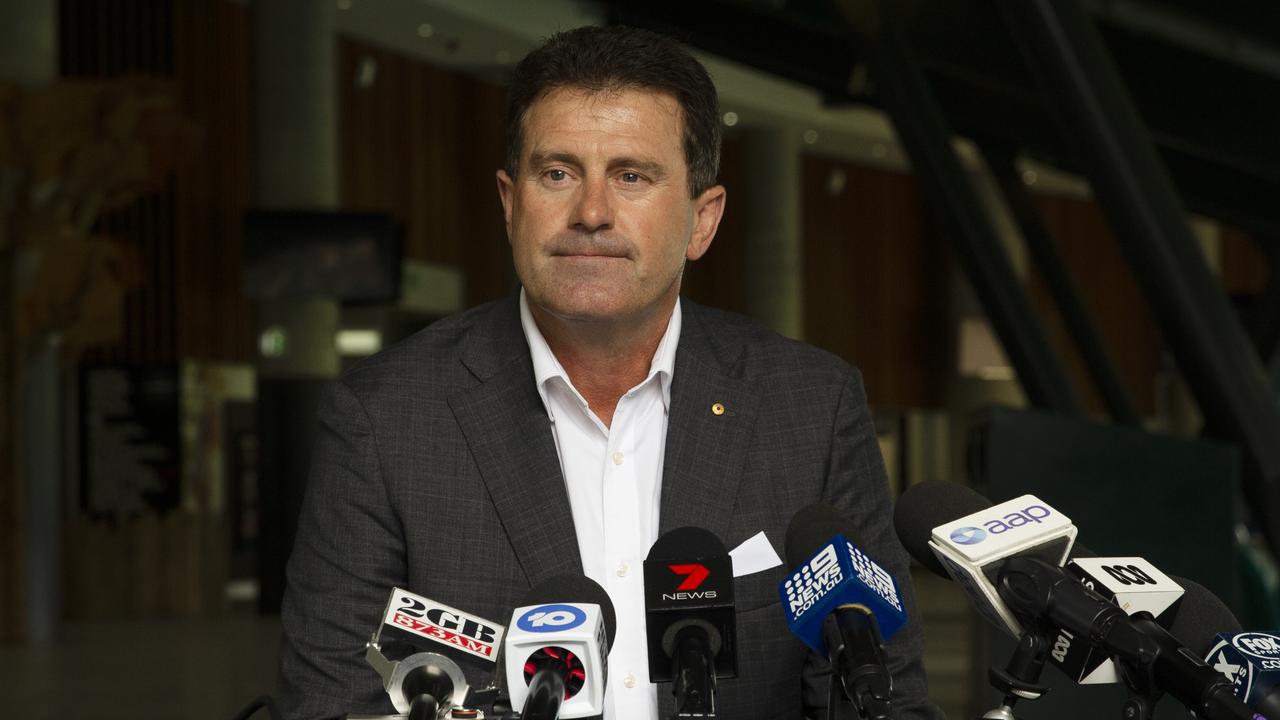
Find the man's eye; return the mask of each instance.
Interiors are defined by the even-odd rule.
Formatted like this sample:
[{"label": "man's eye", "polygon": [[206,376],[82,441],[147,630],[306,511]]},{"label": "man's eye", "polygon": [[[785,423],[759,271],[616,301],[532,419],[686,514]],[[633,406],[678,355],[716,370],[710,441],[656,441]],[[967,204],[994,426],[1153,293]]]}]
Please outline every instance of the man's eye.
[{"label": "man's eye", "polygon": [[630,172],[621,173],[621,179],[623,182],[628,184],[641,182],[642,178],[638,173]]},{"label": "man's eye", "polygon": [[549,179],[555,182],[559,182],[564,180],[567,178],[567,174],[564,170],[556,169],[547,171],[546,175]]}]

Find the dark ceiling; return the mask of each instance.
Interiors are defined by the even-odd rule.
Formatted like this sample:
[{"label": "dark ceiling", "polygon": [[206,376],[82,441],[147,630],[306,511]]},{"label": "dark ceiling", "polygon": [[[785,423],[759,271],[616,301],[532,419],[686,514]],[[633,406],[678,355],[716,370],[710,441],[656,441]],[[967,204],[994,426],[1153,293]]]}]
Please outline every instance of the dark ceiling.
[{"label": "dark ceiling", "polygon": [[[1280,240],[1280,3],[1263,0],[1146,0],[1095,0],[1085,3],[1148,130],[1188,208],[1250,231],[1261,239]],[[1069,128],[1062,125],[1023,59],[1017,36],[993,0],[899,0],[885,4],[925,73],[931,89],[952,128],[964,137],[1005,146],[1068,171],[1078,171]],[[833,0],[790,0],[783,2],[648,0],[642,3],[605,0],[612,20],[667,32],[692,45],[820,90],[831,104],[878,104],[874,83],[862,69],[861,44]],[[840,2],[854,12],[871,11],[876,2]]]}]

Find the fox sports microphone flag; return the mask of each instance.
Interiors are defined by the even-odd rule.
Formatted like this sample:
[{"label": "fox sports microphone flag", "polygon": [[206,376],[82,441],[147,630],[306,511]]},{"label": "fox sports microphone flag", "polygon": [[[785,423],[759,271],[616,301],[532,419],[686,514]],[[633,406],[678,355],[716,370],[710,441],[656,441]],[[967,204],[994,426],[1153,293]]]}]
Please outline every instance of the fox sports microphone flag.
[{"label": "fox sports microphone flag", "polygon": [[1252,708],[1270,718],[1280,719],[1280,632],[1236,632],[1218,634],[1215,643],[1204,660],[1233,683],[1235,695]]}]

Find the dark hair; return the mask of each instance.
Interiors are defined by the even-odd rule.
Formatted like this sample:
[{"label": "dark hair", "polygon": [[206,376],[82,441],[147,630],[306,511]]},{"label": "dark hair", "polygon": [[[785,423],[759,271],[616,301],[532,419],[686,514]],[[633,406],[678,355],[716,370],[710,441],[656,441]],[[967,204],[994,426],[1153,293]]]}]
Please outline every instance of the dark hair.
[{"label": "dark hair", "polygon": [[695,197],[716,183],[719,169],[721,132],[717,92],[704,66],[673,39],[648,31],[622,26],[603,27],[587,26],[555,34],[523,58],[515,67],[508,93],[506,124],[506,172],[516,178],[522,148],[524,119],[530,107],[550,91],[560,88],[580,88],[592,93],[628,89],[644,89],[668,93],[677,100],[684,116],[683,141],[691,194]]}]

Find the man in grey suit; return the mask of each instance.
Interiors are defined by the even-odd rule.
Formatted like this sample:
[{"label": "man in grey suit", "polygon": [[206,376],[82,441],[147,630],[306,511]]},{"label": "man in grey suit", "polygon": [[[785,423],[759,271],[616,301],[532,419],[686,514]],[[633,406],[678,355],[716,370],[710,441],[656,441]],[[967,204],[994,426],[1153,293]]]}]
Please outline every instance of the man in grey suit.
[{"label": "man in grey suit", "polygon": [[[352,369],[335,383],[320,411],[320,434],[288,575],[279,695],[289,717],[307,718],[390,711],[390,704],[362,652],[393,585],[504,624],[527,588],[551,576],[583,572],[606,588],[618,612],[617,639],[610,657],[606,719],[671,717],[670,687],[648,683],[640,564],[658,534],[687,525],[706,527],[733,548],[763,532],[755,547],[765,555],[779,551],[792,513],[813,502],[828,501],[851,518],[850,534],[901,582],[911,623],[887,645],[899,717],[940,717],[926,698],[919,627],[905,554],[892,534],[885,472],[858,372],[827,353],[777,335],[743,318],[679,299],[683,265],[707,252],[721,217],[726,191],[716,183],[720,137],[716,92],[702,65],[666,37],[627,28],[582,28],[555,36],[519,63],[512,81],[508,114],[508,160],[497,182],[521,290],[519,295],[448,318]],[[776,590],[787,569],[780,565],[736,579],[739,678],[720,682],[716,703],[722,719],[793,718],[824,712],[827,683],[807,649],[787,631]]]}]

